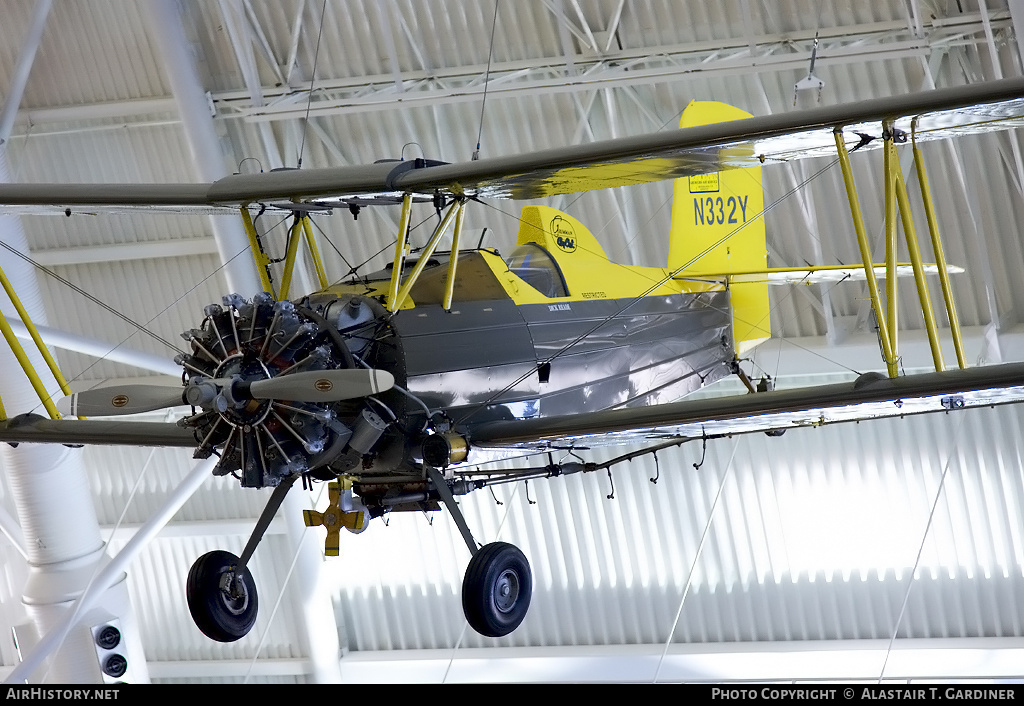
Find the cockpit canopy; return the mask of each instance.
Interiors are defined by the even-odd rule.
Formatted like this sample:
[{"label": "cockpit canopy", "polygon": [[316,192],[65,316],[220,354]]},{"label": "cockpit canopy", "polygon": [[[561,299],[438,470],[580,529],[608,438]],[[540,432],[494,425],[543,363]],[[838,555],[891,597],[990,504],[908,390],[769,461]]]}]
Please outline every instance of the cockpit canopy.
[{"label": "cockpit canopy", "polygon": [[507,261],[509,270],[546,297],[552,298],[568,296],[568,292],[561,272],[556,262],[544,248],[535,243],[526,243],[515,247]]}]

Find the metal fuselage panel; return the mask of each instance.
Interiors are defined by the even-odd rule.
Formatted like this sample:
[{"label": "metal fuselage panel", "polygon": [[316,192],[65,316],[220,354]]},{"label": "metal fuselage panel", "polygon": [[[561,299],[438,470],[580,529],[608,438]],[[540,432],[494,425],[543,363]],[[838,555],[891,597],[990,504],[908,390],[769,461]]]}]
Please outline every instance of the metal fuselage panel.
[{"label": "metal fuselage panel", "polygon": [[732,357],[728,295],[726,291],[542,304],[517,304],[510,300],[463,301],[448,312],[433,304],[397,312],[390,323],[403,342],[406,387],[432,409],[444,409],[456,423],[503,419],[559,416],[623,407],[656,405],[675,400],[729,373],[727,365]]}]

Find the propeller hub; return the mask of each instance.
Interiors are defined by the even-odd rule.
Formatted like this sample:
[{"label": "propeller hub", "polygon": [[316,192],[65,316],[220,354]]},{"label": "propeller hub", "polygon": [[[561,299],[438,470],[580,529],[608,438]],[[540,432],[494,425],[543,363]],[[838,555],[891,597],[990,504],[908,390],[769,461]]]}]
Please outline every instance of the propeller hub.
[{"label": "propeller hub", "polygon": [[213,372],[217,382],[202,379],[195,385],[206,392],[211,385],[217,390],[210,409],[219,413],[222,419],[235,427],[251,427],[261,423],[270,415],[271,400],[256,400],[246,394],[251,383],[272,378],[266,365],[252,353],[228,356]]}]

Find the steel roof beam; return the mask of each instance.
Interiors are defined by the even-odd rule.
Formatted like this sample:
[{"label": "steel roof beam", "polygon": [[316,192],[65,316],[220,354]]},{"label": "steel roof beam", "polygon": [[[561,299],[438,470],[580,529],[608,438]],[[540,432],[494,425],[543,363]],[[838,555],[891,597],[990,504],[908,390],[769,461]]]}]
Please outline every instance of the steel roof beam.
[{"label": "steel roof beam", "polygon": [[[696,70],[720,75],[805,69],[811,49],[781,56],[761,56],[756,63],[749,55],[750,37],[714,42],[701,42],[610,52],[600,60],[581,56],[574,58],[577,68],[585,67],[587,75],[568,85],[564,73],[564,56],[541,59],[495,63],[490,70],[489,90],[515,97],[554,92],[587,90],[603,86],[620,87],[682,80]],[[949,46],[951,42],[984,42],[984,25],[979,13],[966,13],[962,18],[932,21],[928,38],[891,42],[893,33],[907,35],[906,23],[890,22],[821,29],[820,40],[847,39],[846,47],[829,47],[829,55],[818,59],[822,65],[905,58],[909,56],[924,56]],[[480,99],[486,65],[403,71],[399,76],[406,89],[402,100],[425,104]],[[171,98],[117,101],[18,112],[18,124],[40,125],[71,120],[130,119],[174,112],[175,104]],[[317,84],[318,92],[344,91],[352,94],[338,106],[319,101],[312,105],[315,114],[336,114],[394,108],[394,74],[323,80]],[[259,109],[252,106],[250,90],[211,92],[218,119],[246,118]],[[283,119],[304,113],[307,87],[296,88],[286,84],[279,86],[262,86],[262,96],[284,110],[291,101],[291,114],[271,116],[261,119]],[[777,34],[754,36],[755,46],[768,48],[768,54],[780,47],[812,43],[813,32],[789,35]],[[407,89],[426,81],[447,81],[449,88],[432,94]],[[990,12],[987,19],[993,30],[1011,26],[1009,12]],[[732,49],[742,51],[746,56],[723,60],[713,57]],[[516,75],[517,82],[497,91],[507,75]],[[624,75],[620,66],[628,62],[632,69]],[[523,81],[523,74],[536,77]],[[965,41],[964,35],[977,37]]]}]

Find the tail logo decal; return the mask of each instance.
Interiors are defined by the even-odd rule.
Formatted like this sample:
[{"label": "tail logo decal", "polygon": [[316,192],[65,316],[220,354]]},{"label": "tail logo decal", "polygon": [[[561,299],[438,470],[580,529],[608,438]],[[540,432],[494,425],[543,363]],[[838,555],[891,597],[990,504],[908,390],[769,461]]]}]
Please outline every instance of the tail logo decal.
[{"label": "tail logo decal", "polygon": [[575,232],[570,223],[559,216],[557,216],[551,220],[549,228],[557,246],[564,252],[571,253],[576,250],[576,244],[577,240]]}]

